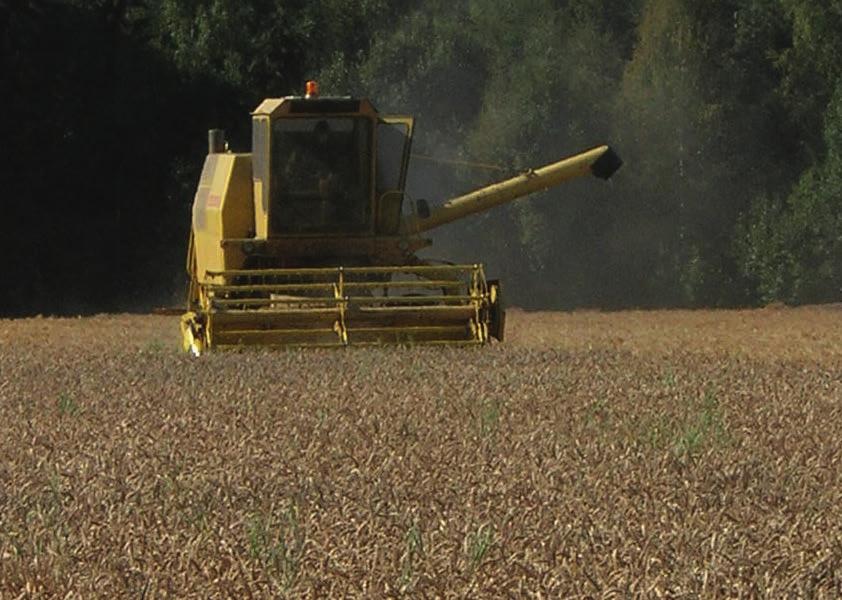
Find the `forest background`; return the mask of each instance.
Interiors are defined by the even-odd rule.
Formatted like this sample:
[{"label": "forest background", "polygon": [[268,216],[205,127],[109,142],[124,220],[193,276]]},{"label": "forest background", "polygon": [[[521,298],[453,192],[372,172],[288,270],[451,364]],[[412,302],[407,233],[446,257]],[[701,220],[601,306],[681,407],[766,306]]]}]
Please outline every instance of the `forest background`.
[{"label": "forest background", "polygon": [[[511,303],[530,308],[709,307],[840,301],[842,293],[842,0],[356,0],[0,0],[0,187],[2,191],[0,315],[136,310],[177,302],[184,288],[184,262],[192,199],[210,127],[226,128],[234,149],[249,149],[249,112],[265,97],[299,93],[306,79],[319,79],[325,94],[370,96],[381,110],[417,116],[415,150],[420,154],[498,164],[513,173],[609,141],[626,161],[612,182],[579,181],[440,230],[433,255],[448,259],[486,262],[490,273],[504,280]],[[414,161],[409,193],[435,202],[492,180],[494,174]]]}]

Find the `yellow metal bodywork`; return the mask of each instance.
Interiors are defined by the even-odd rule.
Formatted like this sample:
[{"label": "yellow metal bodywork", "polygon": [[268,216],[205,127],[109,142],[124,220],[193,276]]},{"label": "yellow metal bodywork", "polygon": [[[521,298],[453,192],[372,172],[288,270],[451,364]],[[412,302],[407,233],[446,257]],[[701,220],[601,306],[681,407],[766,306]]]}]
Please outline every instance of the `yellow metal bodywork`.
[{"label": "yellow metal bodywork", "polygon": [[423,232],[512,201],[530,194],[548,189],[570,180],[592,174],[593,165],[612,151],[608,146],[601,146],[534,170],[531,169],[517,176],[449,200],[431,211],[429,216],[425,218],[415,215],[406,218],[403,224],[403,229],[408,232]]},{"label": "yellow metal bodywork", "polygon": [[[416,234],[592,172],[600,176],[595,167],[607,157],[619,161],[606,145],[447,201],[427,215],[400,216],[411,143],[405,143],[402,154],[390,155],[401,168],[396,189],[372,187],[369,208],[372,220],[370,232],[273,235],[271,153],[272,121],[311,116],[300,98],[267,99],[254,111],[252,154],[236,154],[211,148],[205,160],[194,202],[187,268],[190,279],[187,312],[180,319],[185,350],[198,355],[209,349],[242,346],[338,346],[391,343],[439,343],[480,344],[503,337],[504,319],[499,282],[486,280],[482,265],[428,265],[416,257],[414,252],[430,243]],[[360,100],[355,115],[390,127],[403,126],[410,141],[414,122],[411,117],[381,117],[368,100]],[[378,163],[372,157],[371,175],[374,182]],[[376,134],[371,153],[377,155]]]},{"label": "yellow metal bodywork", "polygon": [[220,153],[207,155],[194,201],[192,219],[192,243],[196,265],[202,266],[197,273],[199,283],[211,283],[215,279],[206,273],[239,268],[244,264],[245,256],[240,248],[222,245],[220,241],[227,238],[240,238],[252,236],[255,228],[255,219],[252,196],[251,157],[247,154]]},{"label": "yellow metal bodywork", "polygon": [[[266,239],[268,235],[269,211],[267,198],[269,193],[268,185],[261,177],[252,177],[250,173],[253,188],[251,197],[254,214],[254,229],[255,237],[259,239]],[[270,125],[270,117],[262,115],[255,115],[253,119],[255,127],[261,127],[268,129]],[[263,137],[259,139],[253,140],[253,144],[261,143],[264,146],[258,150],[265,156],[269,151],[269,141],[268,137]]]},{"label": "yellow metal bodywork", "polygon": [[187,313],[181,320],[185,349],[199,355],[206,349],[254,345],[267,346],[337,346],[392,343],[445,343],[482,344],[489,340],[490,309],[497,292],[495,284],[486,282],[481,265],[377,267],[290,269],[248,269],[209,273],[210,278],[220,282],[201,285],[198,310]]}]

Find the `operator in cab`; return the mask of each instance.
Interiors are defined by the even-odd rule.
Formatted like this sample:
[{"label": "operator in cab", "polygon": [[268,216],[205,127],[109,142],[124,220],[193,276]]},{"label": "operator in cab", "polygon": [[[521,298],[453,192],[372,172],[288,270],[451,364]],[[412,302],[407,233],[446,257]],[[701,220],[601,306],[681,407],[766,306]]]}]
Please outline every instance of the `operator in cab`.
[{"label": "operator in cab", "polygon": [[335,119],[315,119],[303,118],[283,123],[284,131],[276,131],[278,150],[275,172],[279,175],[278,184],[281,191],[279,200],[287,224],[296,223],[299,231],[319,231],[340,230],[361,225],[364,221],[367,202],[365,187],[360,185],[360,174],[356,172],[360,156],[355,147],[359,134],[353,120],[345,118]]}]

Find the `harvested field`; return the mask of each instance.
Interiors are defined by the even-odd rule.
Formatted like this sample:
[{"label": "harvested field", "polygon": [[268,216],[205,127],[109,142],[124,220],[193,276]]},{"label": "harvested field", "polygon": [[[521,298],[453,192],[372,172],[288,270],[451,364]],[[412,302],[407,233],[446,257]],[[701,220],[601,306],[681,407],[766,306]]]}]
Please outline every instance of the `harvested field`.
[{"label": "harvested field", "polygon": [[177,318],[133,316],[0,321],[0,598],[35,597],[425,597],[753,597],[760,596],[837,597],[842,585],[842,309],[823,307],[729,312],[510,313],[508,342],[481,349],[411,348],[222,353],[193,360],[178,352]]}]

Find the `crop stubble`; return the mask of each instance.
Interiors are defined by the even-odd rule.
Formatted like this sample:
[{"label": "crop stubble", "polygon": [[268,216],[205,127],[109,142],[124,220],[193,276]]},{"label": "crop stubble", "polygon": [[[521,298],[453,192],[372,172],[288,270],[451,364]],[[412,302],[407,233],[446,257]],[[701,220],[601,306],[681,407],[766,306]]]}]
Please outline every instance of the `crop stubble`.
[{"label": "crop stubble", "polygon": [[719,312],[511,313],[509,341],[481,349],[411,348],[219,353],[192,360],[178,352],[174,318],[134,316],[0,321],[0,598],[63,596],[205,597],[338,596],[478,597],[779,596],[833,597],[842,592],[842,414],[842,310],[819,308]]}]

